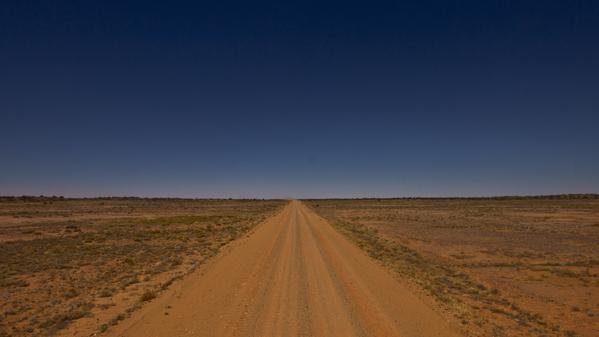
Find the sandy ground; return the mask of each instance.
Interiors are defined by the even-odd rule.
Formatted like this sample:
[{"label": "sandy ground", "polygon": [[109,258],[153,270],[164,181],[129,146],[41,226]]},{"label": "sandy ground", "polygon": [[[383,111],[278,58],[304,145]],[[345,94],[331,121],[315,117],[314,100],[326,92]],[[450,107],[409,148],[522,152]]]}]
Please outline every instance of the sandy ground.
[{"label": "sandy ground", "polygon": [[260,225],[251,235],[237,242],[206,266],[134,314],[131,318],[108,330],[105,335],[122,337],[183,336],[428,336],[459,336],[458,332],[440,316],[395,279],[385,269],[336,231],[327,223],[298,201],[292,201],[281,213]]},{"label": "sandy ground", "polygon": [[0,337],[59,336],[87,337],[120,323],[148,302],[154,295],[158,296],[213,259],[222,249],[244,237],[267,219],[282,211],[289,201],[283,200],[210,200],[119,198],[85,199],[65,199],[42,197],[0,198]]},{"label": "sandy ground", "polygon": [[509,337],[599,337],[599,203],[599,199],[589,196],[560,196],[552,197],[469,199],[402,199],[324,200],[303,201],[312,210],[322,216],[338,230],[388,268],[416,293],[423,292],[436,300],[432,305],[450,320],[455,319],[461,330],[470,336]]}]

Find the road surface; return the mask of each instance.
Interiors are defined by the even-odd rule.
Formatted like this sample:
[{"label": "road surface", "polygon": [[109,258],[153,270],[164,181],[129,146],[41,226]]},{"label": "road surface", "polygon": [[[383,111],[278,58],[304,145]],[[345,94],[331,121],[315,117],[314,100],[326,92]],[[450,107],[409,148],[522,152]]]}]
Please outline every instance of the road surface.
[{"label": "road surface", "polygon": [[251,235],[235,243],[199,272],[191,275],[174,290],[145,306],[131,318],[112,328],[106,333],[110,336],[138,337],[207,336],[225,337],[236,336],[281,336],[398,336],[409,337],[460,336],[443,319],[392,277],[389,272],[351,243],[322,219],[298,201],[292,201],[282,212],[258,226]]}]

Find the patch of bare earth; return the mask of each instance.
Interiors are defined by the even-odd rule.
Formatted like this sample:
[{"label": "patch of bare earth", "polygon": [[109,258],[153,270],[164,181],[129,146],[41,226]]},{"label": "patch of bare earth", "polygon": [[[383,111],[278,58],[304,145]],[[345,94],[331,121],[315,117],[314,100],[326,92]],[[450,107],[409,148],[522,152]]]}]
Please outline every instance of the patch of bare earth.
[{"label": "patch of bare earth", "polygon": [[104,331],[115,325],[172,284],[216,254],[222,246],[250,231],[253,227],[281,209],[286,201],[149,199],[124,198],[79,200],[52,198],[1,198],[0,206],[0,336],[47,336],[54,335],[85,336]]},{"label": "patch of bare earth", "polygon": [[439,309],[460,323],[464,331],[475,336],[598,336],[599,330],[599,199],[594,198],[530,199],[426,199],[370,200],[314,200],[306,203],[374,257],[380,260],[400,277],[411,281],[414,288],[433,298]]}]

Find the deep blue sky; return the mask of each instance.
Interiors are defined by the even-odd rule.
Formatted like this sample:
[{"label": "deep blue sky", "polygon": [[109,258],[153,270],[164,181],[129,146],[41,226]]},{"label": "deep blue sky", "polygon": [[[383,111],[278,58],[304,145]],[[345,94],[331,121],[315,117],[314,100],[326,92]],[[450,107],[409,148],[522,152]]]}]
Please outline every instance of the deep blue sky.
[{"label": "deep blue sky", "polygon": [[0,195],[37,194],[75,196],[118,195],[214,197],[445,196],[599,192],[599,1],[480,1],[316,2],[192,1],[14,1],[0,5]]}]

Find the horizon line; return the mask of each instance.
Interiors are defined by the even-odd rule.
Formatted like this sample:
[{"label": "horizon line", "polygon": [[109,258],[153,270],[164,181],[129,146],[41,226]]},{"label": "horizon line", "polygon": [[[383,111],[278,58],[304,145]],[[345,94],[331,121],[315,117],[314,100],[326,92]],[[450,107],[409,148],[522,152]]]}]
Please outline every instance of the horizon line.
[{"label": "horizon line", "polygon": [[370,196],[354,197],[305,197],[301,198],[285,197],[186,197],[164,196],[137,196],[133,195],[123,196],[92,196],[73,197],[58,195],[0,195],[0,200],[9,199],[43,199],[72,200],[117,199],[128,199],[171,200],[397,200],[420,199],[592,199],[599,198],[599,193],[562,193],[558,194],[524,194],[502,195],[470,196],[407,196],[385,197]]}]

